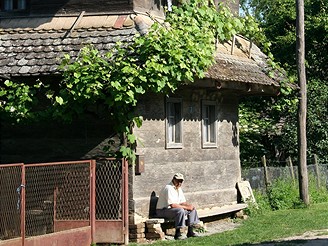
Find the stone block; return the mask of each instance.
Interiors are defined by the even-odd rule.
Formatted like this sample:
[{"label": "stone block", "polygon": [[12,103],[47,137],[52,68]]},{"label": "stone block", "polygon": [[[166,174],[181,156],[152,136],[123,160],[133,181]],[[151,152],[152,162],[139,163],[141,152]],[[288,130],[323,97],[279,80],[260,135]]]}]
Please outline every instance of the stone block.
[{"label": "stone block", "polygon": [[146,224],[147,228],[161,228],[161,225],[159,224]]},{"label": "stone block", "polygon": [[148,219],[146,220],[146,224],[160,224],[165,222],[165,219],[161,218],[155,218],[151,219]]},{"label": "stone block", "polygon": [[161,228],[147,228],[147,232],[152,233],[159,233],[163,232]]},{"label": "stone block", "polygon": [[167,235],[174,236],[175,234],[175,228],[169,228],[165,230],[165,234]]},{"label": "stone block", "polygon": [[147,239],[163,239],[165,238],[165,234],[162,232],[160,233],[146,233],[145,235]]},{"label": "stone block", "polygon": [[129,233],[129,237],[130,239],[143,238],[145,237],[145,233]]},{"label": "stone block", "polygon": [[136,233],[144,233],[145,232],[145,228],[143,226],[142,228],[132,229],[129,228],[129,233],[133,233],[131,234]]},{"label": "stone block", "polygon": [[130,237],[129,242],[134,243],[146,243],[147,242],[146,238],[131,238]]},{"label": "stone block", "polygon": [[144,223],[141,223],[137,224],[129,224],[129,229],[135,229],[144,228],[145,226],[145,224]]}]

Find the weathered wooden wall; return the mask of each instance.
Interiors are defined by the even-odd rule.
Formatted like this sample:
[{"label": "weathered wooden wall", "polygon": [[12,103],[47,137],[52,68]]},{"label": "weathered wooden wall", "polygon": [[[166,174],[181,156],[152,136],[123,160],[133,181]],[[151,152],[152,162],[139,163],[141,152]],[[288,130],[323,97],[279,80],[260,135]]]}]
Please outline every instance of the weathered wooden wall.
[{"label": "weathered wooden wall", "polygon": [[[84,10],[86,14],[105,13],[122,14],[136,12],[143,12],[155,16],[164,18],[164,7],[168,5],[166,0],[151,0],[153,1],[145,0],[30,0],[28,3],[27,9],[22,11],[6,12],[1,12],[1,4],[0,9],[1,15],[6,16],[43,15],[47,16],[58,15],[78,15]],[[239,12],[239,0],[215,0],[215,3],[224,2],[228,5],[237,16]],[[177,5],[177,1],[173,0],[172,3]]]},{"label": "weathered wooden wall", "polygon": [[134,2],[133,6],[135,11],[144,12],[150,13],[150,14],[158,16],[164,16],[164,6],[168,5],[166,0],[151,0],[153,1],[145,0],[135,0],[132,2]]},{"label": "weathered wooden wall", "polygon": [[91,117],[87,119],[78,121],[71,124],[64,124],[56,122],[43,122],[18,126],[2,123],[0,127],[0,163],[12,163],[23,162],[27,163],[40,162],[49,162],[69,160],[73,160],[94,158],[100,156],[104,156],[103,148],[107,143],[108,139],[111,134],[109,121],[100,120]]},{"label": "weathered wooden wall", "polygon": [[78,13],[84,11],[89,12],[119,12],[131,10],[133,9],[132,1],[126,0],[30,0],[30,13],[33,14],[71,14]]},{"label": "weathered wooden wall", "polygon": [[[138,154],[144,155],[145,165],[145,172],[140,175],[130,175],[130,208],[143,216],[147,216],[149,211],[149,204],[151,193],[154,192],[158,194],[161,188],[171,180],[174,173],[179,172],[183,173],[186,179],[183,185],[183,189],[188,200],[200,208],[219,206],[237,202],[237,197],[236,182],[240,181],[241,173],[239,158],[238,132],[237,128],[238,116],[238,101],[236,96],[230,95],[223,95],[217,91],[207,92],[205,90],[195,89],[190,90],[184,89],[181,93],[176,93],[173,97],[182,97],[183,101],[183,149],[165,149],[165,113],[164,96],[159,98],[155,96],[147,96],[140,105],[138,109],[144,117],[143,127],[134,130],[141,143],[138,146]],[[218,148],[203,149],[201,143],[201,114],[200,112],[202,99],[217,101],[219,113],[217,137],[218,135]]]},{"label": "weathered wooden wall", "polygon": [[[30,0],[29,13],[34,15],[43,14],[76,14],[85,11],[88,13],[99,13],[118,12],[122,13],[126,12],[130,12],[133,10],[143,12],[147,12],[159,16],[163,16],[164,10],[163,6],[167,6],[167,0],[151,0],[153,1],[145,0]],[[227,0],[216,0],[216,2],[225,2],[231,9],[235,13],[239,13],[239,1]],[[173,5],[175,2],[173,0]]]}]

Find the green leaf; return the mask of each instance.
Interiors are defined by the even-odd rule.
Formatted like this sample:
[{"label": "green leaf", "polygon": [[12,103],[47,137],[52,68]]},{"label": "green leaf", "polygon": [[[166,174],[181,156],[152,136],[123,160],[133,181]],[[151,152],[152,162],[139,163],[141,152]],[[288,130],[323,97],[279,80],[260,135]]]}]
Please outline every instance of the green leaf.
[{"label": "green leaf", "polygon": [[127,137],[129,142],[133,144],[134,142],[135,144],[136,139],[135,135],[131,134],[128,134]]},{"label": "green leaf", "polygon": [[55,98],[56,102],[60,105],[62,105],[64,102],[62,97],[56,96]]},{"label": "green leaf", "polygon": [[13,82],[8,80],[7,80],[3,83],[8,87],[9,87],[13,86]]}]

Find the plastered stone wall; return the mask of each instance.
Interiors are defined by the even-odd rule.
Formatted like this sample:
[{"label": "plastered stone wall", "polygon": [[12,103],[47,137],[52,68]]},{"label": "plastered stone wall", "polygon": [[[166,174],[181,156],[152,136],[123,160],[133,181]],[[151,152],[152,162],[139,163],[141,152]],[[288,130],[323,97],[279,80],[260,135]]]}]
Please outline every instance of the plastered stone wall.
[{"label": "plastered stone wall", "polygon": [[[153,192],[157,194],[164,185],[171,181],[173,174],[177,172],[183,173],[186,179],[183,185],[183,189],[188,200],[200,208],[205,208],[230,204],[237,202],[236,182],[240,181],[241,172],[240,167],[237,123],[238,119],[238,101],[236,96],[227,94],[224,95],[217,91],[208,92],[204,89],[184,89],[169,97],[182,98],[183,110],[183,149],[165,149],[165,96],[148,96],[142,100],[138,109],[145,119],[142,127],[134,130],[140,141],[137,148],[137,153],[144,156],[145,171],[139,175],[130,175],[130,208],[141,216],[147,217],[149,212],[149,205],[150,197]],[[213,100],[217,101],[218,121],[217,137],[218,141],[217,148],[202,148],[201,139],[201,100]]]}]

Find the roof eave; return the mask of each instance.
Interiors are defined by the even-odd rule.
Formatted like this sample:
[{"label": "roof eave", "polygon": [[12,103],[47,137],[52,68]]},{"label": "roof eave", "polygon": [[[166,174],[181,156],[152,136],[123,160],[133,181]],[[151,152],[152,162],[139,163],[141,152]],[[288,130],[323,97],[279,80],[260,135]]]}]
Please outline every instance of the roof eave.
[{"label": "roof eave", "polygon": [[266,84],[250,83],[238,81],[233,81],[231,80],[227,81],[215,79],[204,79],[200,80],[196,80],[191,86],[193,87],[210,89],[215,90],[222,92],[232,92],[241,96],[246,96],[250,95],[259,96],[275,96],[279,95],[280,91],[280,86],[276,84]]}]

